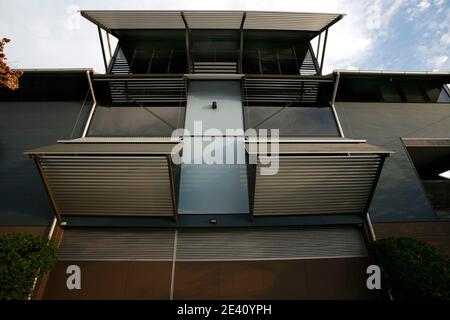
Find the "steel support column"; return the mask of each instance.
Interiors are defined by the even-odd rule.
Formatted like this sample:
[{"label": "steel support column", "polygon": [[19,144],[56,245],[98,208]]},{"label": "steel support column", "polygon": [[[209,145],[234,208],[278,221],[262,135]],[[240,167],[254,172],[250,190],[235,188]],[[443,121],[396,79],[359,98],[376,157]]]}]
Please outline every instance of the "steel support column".
[{"label": "steel support column", "polygon": [[105,73],[106,73],[108,68],[107,63],[105,51],[103,40],[101,29],[102,28],[98,27],[98,31],[101,47],[103,59],[105,69]]},{"label": "steel support column", "polygon": [[243,72],[243,39],[244,35],[243,28],[245,22],[246,16],[246,12],[244,12],[240,26],[240,46],[239,57],[239,61],[238,72],[241,73]]},{"label": "steel support column", "polygon": [[190,40],[191,32],[186,18],[183,11],[182,13],[181,11],[181,16],[185,25],[185,30],[186,48],[187,62],[187,66],[188,70],[187,73],[191,73],[191,65],[190,46]]},{"label": "steel support column", "polygon": [[326,29],[325,32],[324,42],[322,52],[322,54],[320,66],[320,75],[322,75],[323,69],[324,60],[325,56],[326,47],[328,34],[328,29]]}]

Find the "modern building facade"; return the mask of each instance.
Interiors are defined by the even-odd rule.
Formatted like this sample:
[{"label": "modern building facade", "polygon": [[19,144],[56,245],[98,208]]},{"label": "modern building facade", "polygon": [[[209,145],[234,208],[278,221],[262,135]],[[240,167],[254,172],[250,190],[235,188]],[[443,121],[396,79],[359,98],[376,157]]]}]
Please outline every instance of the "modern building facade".
[{"label": "modern building facade", "polygon": [[[344,16],[340,14],[222,11],[81,11],[82,16],[98,26],[106,73],[100,74],[87,70],[25,70],[19,91],[2,94],[0,111],[7,121],[2,124],[5,152],[1,153],[4,198],[0,220],[3,226],[54,225],[60,249],[58,267],[50,274],[42,293],[43,298],[211,298],[386,298],[386,291],[369,291],[365,286],[366,268],[374,261],[369,247],[375,236],[372,222],[444,221],[449,213],[450,189],[445,174],[450,168],[450,97],[447,85],[450,81],[450,73],[430,72],[378,72],[337,70],[325,76],[322,71],[326,52],[328,30]],[[78,263],[85,274],[82,291],[72,291],[65,288],[65,266]],[[118,39],[116,49],[111,48],[110,35]]]}]

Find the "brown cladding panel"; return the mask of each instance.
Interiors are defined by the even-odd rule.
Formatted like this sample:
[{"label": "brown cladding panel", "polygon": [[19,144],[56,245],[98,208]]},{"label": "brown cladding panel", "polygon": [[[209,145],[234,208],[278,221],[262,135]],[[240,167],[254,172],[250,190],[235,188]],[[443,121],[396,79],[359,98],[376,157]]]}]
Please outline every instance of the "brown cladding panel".
[{"label": "brown cladding panel", "polygon": [[174,299],[220,299],[219,288],[220,281],[219,276],[219,262],[207,261],[209,262],[177,262],[175,268]]},{"label": "brown cladding panel", "polygon": [[308,299],[368,299],[374,297],[374,293],[372,293],[365,287],[366,283],[366,278],[365,271],[368,265],[368,260],[365,258],[354,258],[350,259],[327,259],[326,261],[320,260],[305,260],[305,274],[307,275]]},{"label": "brown cladding panel", "polygon": [[[169,299],[172,262],[142,262],[120,261],[97,262],[93,261],[59,261],[51,273],[45,290],[44,299],[81,299],[85,300],[92,299]],[[66,283],[67,278],[66,267],[72,264],[78,265],[81,270],[81,290],[67,290]]]},{"label": "brown cladding panel", "polygon": [[368,264],[367,258],[348,258],[344,259],[317,259],[291,260],[223,262],[176,262],[174,299],[366,299],[377,298],[376,293],[368,291],[365,287],[365,271]]}]

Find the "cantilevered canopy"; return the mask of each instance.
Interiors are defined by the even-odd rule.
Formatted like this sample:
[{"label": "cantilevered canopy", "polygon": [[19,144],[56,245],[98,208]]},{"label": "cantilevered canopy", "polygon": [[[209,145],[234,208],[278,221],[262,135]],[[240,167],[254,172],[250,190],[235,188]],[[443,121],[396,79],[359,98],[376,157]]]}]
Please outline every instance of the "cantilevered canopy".
[{"label": "cantilevered canopy", "polygon": [[60,143],[24,152],[34,158],[50,198],[56,214],[59,218],[70,215],[75,216],[176,216],[176,200],[174,182],[175,178],[172,170],[173,166],[171,159],[172,149],[176,144],[166,143],[149,144],[145,143]]},{"label": "cantilevered canopy", "polygon": [[367,213],[385,158],[390,152],[360,141],[353,143],[346,141],[342,143],[316,143],[300,142],[280,143],[278,150],[274,150],[267,146],[268,151],[254,143],[246,143],[246,149],[254,164],[250,166],[251,181],[255,181],[251,187],[251,211],[254,216],[291,215],[336,214],[363,214]]},{"label": "cantilevered canopy", "polygon": [[186,28],[193,29],[240,29],[241,27],[244,29],[288,30],[320,32],[334,24],[342,18],[343,14],[327,13],[272,12],[256,11],[105,11],[90,10],[86,11],[81,11],[81,15],[107,31],[130,29],[182,29]]}]

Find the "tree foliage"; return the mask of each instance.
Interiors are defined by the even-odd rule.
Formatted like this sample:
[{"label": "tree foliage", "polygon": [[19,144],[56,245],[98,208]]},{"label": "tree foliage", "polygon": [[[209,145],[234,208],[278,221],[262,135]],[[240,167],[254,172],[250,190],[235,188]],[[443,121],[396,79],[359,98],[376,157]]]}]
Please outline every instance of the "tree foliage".
[{"label": "tree foliage", "polygon": [[33,289],[35,278],[41,276],[52,268],[56,260],[56,247],[50,242],[46,240],[41,240],[40,237],[34,234],[22,233],[9,233],[0,235],[0,300],[24,300],[28,298]]},{"label": "tree foliage", "polygon": [[11,41],[11,40],[7,38],[3,38],[0,42],[0,89],[5,88],[12,90],[18,89],[19,85],[19,78],[24,73],[20,70],[11,69],[6,63],[7,59],[4,52],[5,45]]},{"label": "tree foliage", "polygon": [[432,246],[422,241],[412,238],[405,237],[403,238],[387,238],[375,242],[375,248],[383,269],[386,274],[394,299],[403,300],[450,300],[450,258],[441,254]]}]

